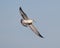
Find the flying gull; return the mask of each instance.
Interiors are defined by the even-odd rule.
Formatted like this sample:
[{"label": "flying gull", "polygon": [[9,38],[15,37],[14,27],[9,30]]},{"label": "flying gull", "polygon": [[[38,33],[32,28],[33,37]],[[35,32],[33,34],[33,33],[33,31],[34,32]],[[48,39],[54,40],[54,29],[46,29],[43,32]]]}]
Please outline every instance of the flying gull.
[{"label": "flying gull", "polygon": [[26,13],[23,11],[21,7],[19,9],[21,15],[23,19],[21,19],[21,24],[26,27],[29,26],[34,33],[40,37],[43,38],[43,37],[36,28],[33,24],[33,20],[27,17]]}]

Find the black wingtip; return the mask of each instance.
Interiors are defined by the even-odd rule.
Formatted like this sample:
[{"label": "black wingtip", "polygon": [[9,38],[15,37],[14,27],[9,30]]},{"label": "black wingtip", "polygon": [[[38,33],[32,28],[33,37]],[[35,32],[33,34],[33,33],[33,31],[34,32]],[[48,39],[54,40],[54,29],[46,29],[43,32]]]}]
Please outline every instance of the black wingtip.
[{"label": "black wingtip", "polygon": [[19,10],[22,10],[21,6],[20,8],[19,6]]},{"label": "black wingtip", "polygon": [[19,7],[19,10],[25,14],[23,11],[21,7]]},{"label": "black wingtip", "polygon": [[40,34],[38,35],[42,38],[45,38]]}]

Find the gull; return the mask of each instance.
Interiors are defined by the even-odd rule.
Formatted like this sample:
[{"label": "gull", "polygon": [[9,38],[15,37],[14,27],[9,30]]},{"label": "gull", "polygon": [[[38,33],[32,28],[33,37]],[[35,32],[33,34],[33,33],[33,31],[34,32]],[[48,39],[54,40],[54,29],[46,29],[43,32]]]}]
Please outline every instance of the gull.
[{"label": "gull", "polygon": [[38,36],[42,38],[43,38],[43,37],[36,28],[33,24],[33,20],[27,17],[26,13],[23,11],[21,7],[19,7],[19,10],[22,17],[21,22],[22,25],[26,27],[28,27],[29,26],[34,33]]}]

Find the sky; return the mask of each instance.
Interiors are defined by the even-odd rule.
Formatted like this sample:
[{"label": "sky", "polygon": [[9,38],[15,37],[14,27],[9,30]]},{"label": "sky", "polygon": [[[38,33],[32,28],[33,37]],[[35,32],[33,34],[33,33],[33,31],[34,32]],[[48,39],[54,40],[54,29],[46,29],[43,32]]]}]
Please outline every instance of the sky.
[{"label": "sky", "polygon": [[[0,0],[0,48],[60,48],[60,0]],[[24,11],[27,15],[28,17],[35,20],[35,22],[33,22],[33,23],[41,34],[43,36],[45,37],[43,39],[34,34],[33,31],[32,32],[28,26],[27,28],[21,25],[20,20],[22,18],[19,12],[19,7],[21,6]]]}]

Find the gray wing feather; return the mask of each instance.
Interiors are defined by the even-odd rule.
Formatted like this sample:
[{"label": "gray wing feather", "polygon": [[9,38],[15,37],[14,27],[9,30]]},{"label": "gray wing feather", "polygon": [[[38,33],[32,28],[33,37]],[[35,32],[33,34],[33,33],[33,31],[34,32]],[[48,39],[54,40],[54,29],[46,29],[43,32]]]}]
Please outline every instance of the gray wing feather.
[{"label": "gray wing feather", "polygon": [[42,38],[43,38],[43,37],[35,27],[32,23],[31,25],[28,26],[32,29],[32,30],[34,33]]},{"label": "gray wing feather", "polygon": [[26,14],[24,12],[21,7],[19,8],[22,18],[23,16],[23,19],[27,20],[28,18]]}]

